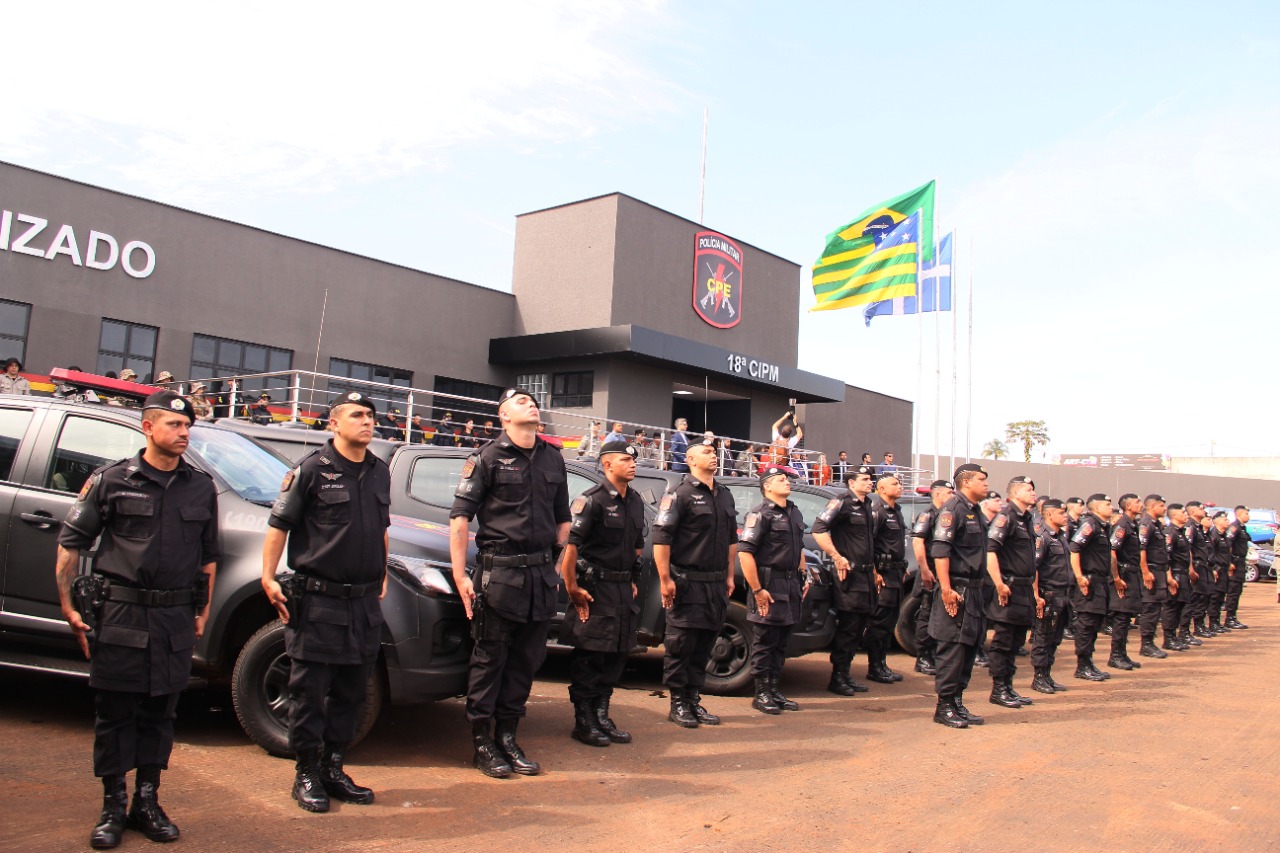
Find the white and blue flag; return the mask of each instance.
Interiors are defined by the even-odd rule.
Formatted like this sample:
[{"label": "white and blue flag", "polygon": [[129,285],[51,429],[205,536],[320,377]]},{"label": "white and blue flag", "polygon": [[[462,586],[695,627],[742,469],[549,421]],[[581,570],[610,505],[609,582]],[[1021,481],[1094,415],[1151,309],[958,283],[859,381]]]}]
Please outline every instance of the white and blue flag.
[{"label": "white and blue flag", "polygon": [[933,259],[921,264],[918,282],[918,296],[908,296],[875,302],[864,308],[865,325],[869,327],[874,316],[905,315],[921,312],[952,311],[952,280],[953,234],[947,234],[939,243]]}]

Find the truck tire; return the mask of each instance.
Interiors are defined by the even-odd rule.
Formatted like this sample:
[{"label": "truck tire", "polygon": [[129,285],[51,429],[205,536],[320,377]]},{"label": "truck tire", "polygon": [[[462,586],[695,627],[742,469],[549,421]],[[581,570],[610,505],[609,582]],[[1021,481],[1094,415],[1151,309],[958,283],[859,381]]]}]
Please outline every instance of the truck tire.
[{"label": "truck tire", "polygon": [[[285,626],[278,620],[272,620],[250,637],[238,656],[233,670],[231,686],[234,710],[243,729],[253,741],[273,756],[291,758],[293,754],[288,743],[288,683],[290,671],[290,661],[285,652]],[[381,667],[376,667],[370,679],[364,712],[351,747],[362,740],[372,727],[381,709],[385,692]]]},{"label": "truck tire", "polygon": [[726,620],[717,638],[707,665],[707,674],[703,692],[715,695],[728,695],[741,692],[752,682],[750,659],[753,647],[753,635],[751,626],[744,606],[735,602],[730,602],[726,616]]},{"label": "truck tire", "polygon": [[899,614],[894,630],[894,637],[899,647],[907,654],[914,657],[918,654],[918,648],[916,640],[916,618],[921,605],[921,586],[917,584],[911,590],[903,602]]}]

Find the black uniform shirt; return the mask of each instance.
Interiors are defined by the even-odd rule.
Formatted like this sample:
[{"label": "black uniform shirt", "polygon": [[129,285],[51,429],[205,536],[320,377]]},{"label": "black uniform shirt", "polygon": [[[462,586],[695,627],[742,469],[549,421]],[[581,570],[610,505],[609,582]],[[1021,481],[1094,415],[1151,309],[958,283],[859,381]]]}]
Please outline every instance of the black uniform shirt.
[{"label": "black uniform shirt", "polygon": [[645,533],[643,500],[634,488],[628,488],[625,498],[607,480],[590,489],[575,499],[571,508],[572,520],[568,542],[578,548],[579,557],[604,570],[614,572],[630,572],[635,564],[636,550],[643,547]]},{"label": "black uniform shirt", "polygon": [[362,584],[382,581],[386,568],[385,534],[389,525],[390,477],[387,464],[369,451],[362,462],[354,462],[339,454],[331,441],[305,458],[286,476],[268,522],[271,527],[289,532],[288,547],[288,565],[296,572],[344,584]]},{"label": "black uniform shirt", "polygon": [[103,539],[96,555],[95,571],[110,578],[147,589],[190,589],[202,566],[221,558],[218,536],[217,490],[211,477],[180,459],[174,472],[162,472],[145,462],[140,454],[100,468],[91,475],[65,519],[57,543],[70,550],[90,549],[100,533]]},{"label": "black uniform shirt", "polygon": [[1138,521],[1138,537],[1140,550],[1146,552],[1149,569],[1155,566],[1166,567],[1169,563],[1169,549],[1165,531],[1162,523],[1145,512]]},{"label": "black uniform shirt", "polygon": [[556,545],[558,525],[571,521],[565,463],[557,448],[544,441],[536,441],[528,451],[515,445],[505,431],[470,457],[463,468],[450,517],[478,518],[477,546],[481,552],[509,555],[536,553]]},{"label": "black uniform shirt", "polygon": [[918,515],[913,526],[912,533],[913,538],[923,539],[927,565],[931,572],[934,568],[934,559],[931,549],[933,538],[933,532],[939,509],[931,504],[925,511]]},{"label": "black uniform shirt", "polygon": [[1208,569],[1210,564],[1209,533],[1199,522],[1191,521],[1188,527],[1187,532],[1195,567],[1198,573],[1202,574]]},{"label": "black uniform shirt", "polygon": [[1111,533],[1111,547],[1115,554],[1119,564],[1137,567],[1140,563],[1140,545],[1135,523],[1133,518],[1126,513],[1122,513],[1119,519],[1114,523]]},{"label": "black uniform shirt", "polygon": [[834,548],[854,566],[871,566],[874,562],[874,544],[872,529],[871,499],[860,500],[850,490],[840,497],[832,499],[818,516],[813,525],[812,532],[831,535]]},{"label": "black uniform shirt", "polygon": [[1239,567],[1243,567],[1247,556],[1250,537],[1245,526],[1234,520],[1229,525],[1225,535],[1225,539],[1233,562]]},{"label": "black uniform shirt", "polygon": [[1040,590],[1042,595],[1047,591],[1064,591],[1070,586],[1073,573],[1069,562],[1068,539],[1065,527],[1054,533],[1047,524],[1037,538],[1036,547],[1036,569],[1038,574]]},{"label": "black uniform shirt", "polygon": [[998,555],[1002,578],[1032,578],[1035,574],[1035,535],[1032,528],[1032,514],[1028,512],[1020,513],[1011,502],[993,518],[988,531],[987,551]]},{"label": "black uniform shirt", "polygon": [[1226,567],[1231,563],[1230,546],[1227,536],[1228,531],[1220,532],[1215,527],[1209,535],[1210,553],[1210,560],[1213,565],[1220,568]]},{"label": "black uniform shirt", "polygon": [[1079,525],[1069,544],[1069,551],[1080,554],[1081,568],[1084,575],[1110,577],[1111,573],[1111,551],[1108,526],[1103,520],[1091,512],[1087,512],[1081,516]]},{"label": "black uniform shirt", "polygon": [[709,488],[690,474],[686,474],[673,490],[663,496],[652,530],[652,544],[671,546],[670,564],[690,571],[709,572],[727,571],[729,548],[736,538],[736,510],[730,490],[718,484]]},{"label": "black uniform shirt", "polygon": [[907,527],[900,507],[896,505],[891,506],[877,495],[872,500],[872,524],[875,543],[875,553],[878,560],[905,561],[905,540]]},{"label": "black uniform shirt", "polygon": [[1184,573],[1188,572],[1191,565],[1192,554],[1187,531],[1171,523],[1166,527],[1166,542],[1169,552],[1170,567],[1173,571]]},{"label": "black uniform shirt", "polygon": [[747,513],[739,540],[739,552],[753,554],[758,565],[775,569],[798,570],[803,551],[803,537],[806,527],[801,512],[795,504],[788,500],[784,507],[779,507],[773,501],[765,500]]},{"label": "black uniform shirt", "polygon": [[953,580],[966,579],[980,581],[984,574],[988,524],[979,506],[959,493],[955,493],[943,506],[938,513],[931,550],[933,558],[946,558],[950,559],[949,574]]}]

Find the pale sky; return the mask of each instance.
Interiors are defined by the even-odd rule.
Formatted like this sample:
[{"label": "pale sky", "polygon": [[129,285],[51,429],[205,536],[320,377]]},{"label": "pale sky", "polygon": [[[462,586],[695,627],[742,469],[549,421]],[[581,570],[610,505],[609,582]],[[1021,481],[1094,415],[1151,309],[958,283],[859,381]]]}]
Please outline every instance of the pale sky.
[{"label": "pale sky", "polygon": [[[496,1],[483,4],[176,3],[43,3],[5,9],[7,85],[0,127],[0,159],[496,289],[510,290],[515,215],[616,190],[696,220],[703,109],[710,111],[704,224],[802,264],[800,368],[917,401],[923,451],[934,450],[934,371],[943,374],[940,450],[951,448],[951,315],[942,315],[940,364],[934,360],[933,316],[924,320],[924,382],[919,381],[916,319],[881,316],[866,330],[859,309],[810,315],[809,270],[828,232],[871,205],[936,178],[938,235],[957,228],[957,278],[974,283],[972,447],[975,453],[1011,420],[1045,419],[1053,440],[1047,452],[1159,452],[1178,455],[1274,455],[1280,392],[1273,378],[1280,190],[1280,3],[1115,2],[946,4]],[[966,427],[968,314],[960,310],[958,447],[963,454]]]}]

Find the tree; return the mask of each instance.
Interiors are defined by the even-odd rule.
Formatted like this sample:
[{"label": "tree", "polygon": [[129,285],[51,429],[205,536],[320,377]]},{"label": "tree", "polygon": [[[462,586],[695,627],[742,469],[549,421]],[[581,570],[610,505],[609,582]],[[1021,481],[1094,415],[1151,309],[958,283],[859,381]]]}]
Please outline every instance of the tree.
[{"label": "tree", "polygon": [[1006,445],[998,439],[992,439],[985,444],[982,453],[983,457],[987,457],[997,460],[1008,456],[1008,449]]},{"label": "tree", "polygon": [[1025,420],[1006,424],[1006,438],[1011,442],[1020,442],[1023,446],[1025,462],[1030,462],[1032,450],[1037,445],[1041,446],[1046,445],[1050,440],[1044,420]]}]

